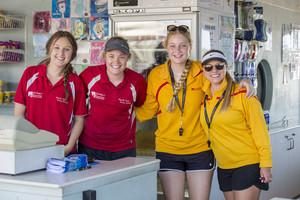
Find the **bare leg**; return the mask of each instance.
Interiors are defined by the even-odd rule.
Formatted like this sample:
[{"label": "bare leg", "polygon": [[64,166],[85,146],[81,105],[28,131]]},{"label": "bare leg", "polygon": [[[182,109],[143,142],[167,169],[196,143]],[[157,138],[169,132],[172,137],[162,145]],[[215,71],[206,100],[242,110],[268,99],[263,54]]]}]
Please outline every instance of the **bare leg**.
[{"label": "bare leg", "polygon": [[223,192],[224,196],[225,196],[226,200],[236,200],[234,199],[234,195],[233,191],[229,191],[227,192]]},{"label": "bare leg", "polygon": [[159,176],[162,187],[163,192],[165,200],[184,200],[185,186],[185,173],[183,172],[172,171],[168,171],[166,172],[159,172]]},{"label": "bare leg", "polygon": [[187,176],[189,195],[189,199],[192,200],[209,200],[211,185],[212,181],[212,177],[214,170],[210,170],[212,171],[208,171],[190,172],[186,172]]},{"label": "bare leg", "polygon": [[259,200],[259,198],[261,190],[255,186],[254,185],[249,188],[241,191],[233,191],[234,195],[234,199],[237,200]]}]

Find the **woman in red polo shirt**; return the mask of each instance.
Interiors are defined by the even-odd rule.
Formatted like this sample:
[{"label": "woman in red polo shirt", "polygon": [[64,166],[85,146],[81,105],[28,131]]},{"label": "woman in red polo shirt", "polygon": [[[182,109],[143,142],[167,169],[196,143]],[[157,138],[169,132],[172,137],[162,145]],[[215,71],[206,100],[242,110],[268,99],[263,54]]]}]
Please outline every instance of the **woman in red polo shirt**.
[{"label": "woman in red polo shirt", "polygon": [[73,72],[74,70],[70,62],[76,57],[77,47],[77,43],[71,33],[64,31],[59,31],[51,36],[46,45],[47,54],[51,58],[45,64],[26,68],[19,83],[15,98],[14,100],[15,104],[14,112],[15,116],[19,116],[25,118],[36,126],[37,128],[52,132],[59,136],[59,140],[57,144],[61,144],[65,145],[64,151],[66,156],[67,155],[72,152],[76,151],[76,143],[82,131],[84,124],[84,119],[87,114],[85,98],[86,93],[81,79]]},{"label": "woman in red polo shirt", "polygon": [[102,160],[113,160],[129,156],[132,157],[136,156],[136,144],[135,140],[136,118],[134,108],[142,105],[146,97],[146,82],[142,75],[137,73],[132,70],[127,68],[127,62],[130,57],[128,42],[123,37],[113,37],[107,41],[103,55],[105,61],[105,65],[91,66],[85,69],[80,75],[88,92],[88,106],[89,114],[86,119],[84,130],[80,137],[78,147],[79,153],[87,154],[89,157]]}]

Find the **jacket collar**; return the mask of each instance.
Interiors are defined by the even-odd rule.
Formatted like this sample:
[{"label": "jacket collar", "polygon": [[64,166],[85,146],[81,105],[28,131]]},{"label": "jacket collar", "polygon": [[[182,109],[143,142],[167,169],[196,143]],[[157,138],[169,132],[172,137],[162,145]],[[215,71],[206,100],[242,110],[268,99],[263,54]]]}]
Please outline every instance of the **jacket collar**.
[{"label": "jacket collar", "polygon": [[[203,90],[205,93],[206,94],[210,97],[211,97],[211,92],[210,88],[211,86],[211,82],[207,79],[205,79],[205,84],[204,82]],[[220,89],[220,90],[214,92],[216,92],[215,94],[221,93],[221,95],[226,88],[227,86],[227,80],[225,76],[221,84]]]},{"label": "jacket collar", "polygon": [[[201,67],[201,63],[199,62],[192,61],[190,72],[189,71],[188,77],[187,84],[191,83],[195,78],[198,75],[202,72]],[[160,78],[165,80],[171,83],[171,79],[169,69],[168,67],[171,61],[170,62],[169,58],[165,64],[164,63],[162,69],[160,73]]]}]

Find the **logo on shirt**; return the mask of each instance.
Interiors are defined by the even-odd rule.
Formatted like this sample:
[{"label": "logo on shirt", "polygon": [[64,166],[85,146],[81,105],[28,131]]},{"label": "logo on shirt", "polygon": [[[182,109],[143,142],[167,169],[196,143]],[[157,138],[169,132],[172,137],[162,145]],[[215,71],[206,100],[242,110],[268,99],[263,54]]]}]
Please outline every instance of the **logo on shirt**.
[{"label": "logo on shirt", "polygon": [[192,91],[197,91],[201,90],[200,86],[199,88],[191,88]]},{"label": "logo on shirt", "polygon": [[60,102],[68,104],[68,101],[65,101],[65,98],[60,97],[56,97],[56,99],[59,103]]},{"label": "logo on shirt", "polygon": [[105,99],[105,94],[99,93],[92,91],[91,94],[92,97],[96,99],[103,100]]},{"label": "logo on shirt", "polygon": [[28,93],[28,97],[35,98],[42,98],[43,97],[43,93],[36,92],[30,91]]},{"label": "logo on shirt", "polygon": [[133,103],[129,100],[125,99],[119,99],[121,98],[118,99],[121,104],[131,104]]}]

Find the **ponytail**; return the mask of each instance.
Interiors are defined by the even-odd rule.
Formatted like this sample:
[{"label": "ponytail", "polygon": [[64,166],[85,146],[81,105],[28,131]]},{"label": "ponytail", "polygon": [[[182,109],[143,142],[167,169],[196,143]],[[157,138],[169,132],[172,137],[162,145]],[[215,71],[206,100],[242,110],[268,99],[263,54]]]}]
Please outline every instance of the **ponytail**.
[{"label": "ponytail", "polygon": [[[224,96],[224,100],[222,106],[220,110],[220,112],[224,112],[227,111],[230,105],[231,101],[231,94],[234,93],[235,89],[235,83],[233,79],[229,73],[230,72],[226,71],[226,75],[227,83],[226,91]],[[232,99],[233,97],[235,95],[232,95]]]}]

